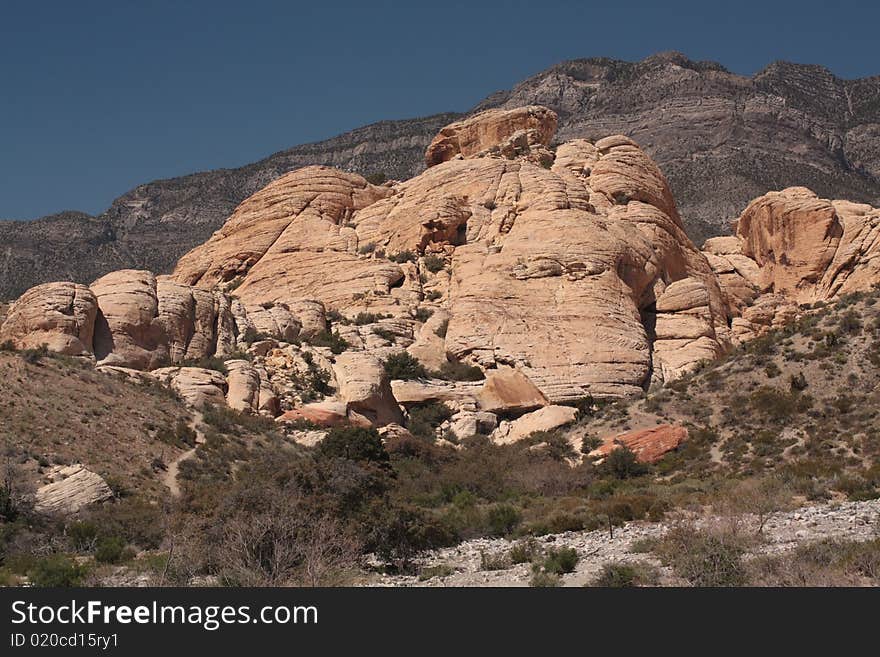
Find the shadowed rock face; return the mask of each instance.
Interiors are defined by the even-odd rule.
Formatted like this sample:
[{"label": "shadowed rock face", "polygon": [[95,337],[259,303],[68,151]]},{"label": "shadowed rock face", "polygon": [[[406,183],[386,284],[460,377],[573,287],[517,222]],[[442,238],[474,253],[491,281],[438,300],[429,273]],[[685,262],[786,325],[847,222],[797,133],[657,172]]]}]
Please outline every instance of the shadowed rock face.
[{"label": "shadowed rock face", "polygon": [[[470,112],[541,104],[559,115],[559,141],[583,138],[593,141],[610,134],[623,133],[635,139],[666,173],[688,233],[698,245],[708,236],[729,233],[729,223],[750,200],[773,189],[802,184],[826,198],[845,198],[880,206],[880,77],[841,81],[823,67],[776,63],[750,78],[730,73],[717,63],[693,62],[677,53],[666,53],[635,63],[600,58],[564,62],[532,77],[511,89],[491,95]],[[86,283],[114,269],[133,268],[168,273],[182,254],[206,240],[226,220],[239,203],[285,173],[307,165],[321,164],[365,175],[380,172],[404,181],[425,169],[425,149],[441,128],[464,115],[444,114],[418,119],[376,123],[315,144],[297,146],[241,168],[217,170],[143,184],[120,197],[98,218],[70,211],[33,222],[0,222],[0,300],[14,298],[35,284],[58,280]]]}]

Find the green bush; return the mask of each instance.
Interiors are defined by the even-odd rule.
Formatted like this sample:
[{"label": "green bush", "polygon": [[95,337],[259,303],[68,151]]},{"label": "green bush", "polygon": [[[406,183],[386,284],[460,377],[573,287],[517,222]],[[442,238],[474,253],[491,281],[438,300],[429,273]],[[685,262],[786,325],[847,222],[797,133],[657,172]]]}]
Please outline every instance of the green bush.
[{"label": "green bush", "polygon": [[99,529],[96,523],[89,521],[75,521],[67,526],[66,531],[69,540],[73,549],[79,552],[90,552],[98,541]]},{"label": "green bush", "polygon": [[349,345],[347,341],[336,331],[331,332],[327,331],[324,331],[314,336],[311,341],[312,346],[329,348],[333,354],[339,354],[345,351]]},{"label": "green bush", "polygon": [[99,540],[96,546],[94,556],[95,560],[101,563],[113,564],[118,563],[123,560],[123,556],[128,554],[126,550],[126,544],[125,540],[117,536],[108,536]]},{"label": "green bush", "polygon": [[541,551],[538,542],[532,538],[528,538],[517,541],[511,548],[508,554],[511,564],[529,563],[537,559]]},{"label": "green bush", "polygon": [[445,421],[451,418],[453,414],[453,410],[441,402],[430,402],[416,405],[409,409],[409,419],[407,423],[407,427],[414,436],[428,440],[433,442],[436,436],[436,429]]},{"label": "green bush", "polygon": [[499,504],[490,508],[487,514],[486,520],[489,533],[495,536],[504,536],[510,534],[518,526],[521,521],[521,514],[516,508],[508,504]]},{"label": "green bush", "polygon": [[587,454],[596,449],[603,444],[603,440],[592,434],[587,434],[582,439],[580,448],[581,454]]},{"label": "green bush", "polygon": [[377,185],[381,185],[387,181],[387,175],[383,172],[375,172],[367,175],[365,178],[370,184]]},{"label": "green bush", "polygon": [[547,572],[559,575],[573,572],[579,560],[579,556],[574,548],[567,548],[563,547],[548,550],[544,557],[543,564],[543,569]]},{"label": "green bush", "polygon": [[421,307],[419,307],[416,311],[414,315],[415,319],[420,322],[425,323],[432,316],[434,311],[432,309]]},{"label": "green bush", "polygon": [[81,585],[87,569],[65,554],[55,554],[39,560],[28,573],[29,580],[35,587],[75,587]]},{"label": "green bush", "polygon": [[348,459],[354,461],[363,461],[386,465],[389,461],[389,456],[383,444],[381,437],[375,429],[358,427],[338,427],[330,430],[327,435],[318,445],[318,451],[322,456]]},{"label": "green bush", "polygon": [[414,357],[406,351],[391,354],[383,363],[383,367],[391,380],[408,380],[422,378],[429,378],[430,375],[426,368]]},{"label": "green bush", "polygon": [[390,317],[390,315],[384,315],[380,313],[359,312],[353,321],[354,325],[361,326],[371,324],[383,319]]},{"label": "green bush", "polygon": [[650,469],[644,464],[639,462],[635,454],[631,449],[624,445],[619,445],[617,448],[613,449],[602,464],[602,469],[617,479],[627,479],[640,476],[647,473]]},{"label": "green bush", "polygon": [[640,563],[633,563],[618,562],[604,564],[601,572],[590,584],[596,587],[619,588],[626,588],[642,586],[655,586],[658,582],[658,574],[656,568],[648,564]]},{"label": "green bush", "polygon": [[22,359],[27,363],[32,364],[37,364],[45,357],[49,355],[48,344],[42,344],[40,347],[27,349],[22,350],[19,354]]}]

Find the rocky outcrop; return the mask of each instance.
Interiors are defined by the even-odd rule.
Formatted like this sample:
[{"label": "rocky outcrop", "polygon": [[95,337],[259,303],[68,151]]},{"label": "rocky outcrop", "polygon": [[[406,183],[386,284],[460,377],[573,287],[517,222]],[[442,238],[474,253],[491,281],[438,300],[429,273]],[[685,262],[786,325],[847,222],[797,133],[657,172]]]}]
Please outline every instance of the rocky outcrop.
[{"label": "rocky outcrop", "polygon": [[349,417],[346,403],[337,401],[320,402],[305,404],[298,408],[287,411],[279,416],[276,421],[281,423],[303,421],[322,427],[329,428],[348,425],[352,423]]},{"label": "rocky outcrop", "polygon": [[520,441],[539,431],[550,431],[568,424],[572,422],[577,418],[578,412],[575,408],[566,406],[550,405],[524,415],[512,421],[502,421],[497,429],[491,435],[492,441],[499,444],[508,444]]},{"label": "rocky outcrop", "polygon": [[822,199],[807,188],[797,187],[767,194],[751,202],[737,221],[735,236],[710,239],[704,246],[705,254],[715,273],[734,318],[732,324],[734,338],[739,341],[753,338],[765,331],[782,325],[798,314],[798,305],[826,301],[845,293],[867,290],[880,281],[880,210],[867,205]]},{"label": "rocky outcrop", "polygon": [[538,162],[552,162],[552,155],[547,148],[556,131],[558,118],[555,112],[541,106],[529,106],[503,110],[488,110],[442,128],[425,152],[425,164],[430,167],[458,157],[469,158],[497,155],[508,158],[534,156]]},{"label": "rocky outcrop", "polygon": [[151,375],[164,384],[169,386],[191,407],[200,409],[207,405],[226,405],[227,382],[223,374],[218,371],[195,367],[167,367],[152,371]]},{"label": "rocky outcrop", "polygon": [[66,282],[42,284],[27,291],[11,306],[0,328],[0,342],[11,341],[15,347],[20,349],[37,348],[44,344],[52,351],[69,355],[93,355],[93,335],[98,306],[95,296],[89,288],[83,285]]},{"label": "rocky outcrop", "polygon": [[347,406],[348,416],[359,416],[368,420],[371,424],[379,426],[391,423],[402,423],[403,416],[394,397],[387,375],[382,365],[375,357],[363,352],[345,352],[337,356],[333,368],[338,387],[337,395]]},{"label": "rocky outcrop", "polygon": [[42,513],[53,514],[73,514],[85,507],[108,499],[113,496],[112,490],[101,476],[87,469],[81,463],[68,466],[56,466],[49,471],[46,476],[50,482],[37,489],[35,497],[35,510]]},{"label": "rocky outcrop", "polygon": [[590,458],[604,458],[614,450],[624,446],[633,451],[638,461],[645,463],[653,463],[659,460],[667,453],[679,447],[688,438],[688,432],[685,427],[666,424],[647,429],[636,430],[607,438],[601,446],[589,453]]}]

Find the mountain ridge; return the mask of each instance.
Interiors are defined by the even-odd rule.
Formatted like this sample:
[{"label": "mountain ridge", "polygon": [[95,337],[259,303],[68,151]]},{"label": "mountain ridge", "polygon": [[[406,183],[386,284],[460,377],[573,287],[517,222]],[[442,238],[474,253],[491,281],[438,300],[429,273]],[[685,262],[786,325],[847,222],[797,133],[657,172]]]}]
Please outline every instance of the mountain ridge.
[{"label": "mountain ridge", "polygon": [[310,164],[323,164],[365,175],[378,174],[404,180],[424,170],[423,150],[439,128],[458,118],[488,108],[540,104],[555,110],[560,118],[558,139],[593,138],[619,133],[635,138],[662,168],[679,203],[687,231],[696,242],[728,231],[728,224],[751,199],[774,189],[803,184],[825,197],[879,203],[880,192],[880,75],[845,81],[821,66],[773,62],[751,77],[732,73],[719,63],[694,61],[677,52],[666,52],[635,62],[601,58],[567,60],[532,76],[508,90],[494,92],[466,113],[449,112],[415,119],[379,121],[329,139],[284,149],[243,167],[207,171],[145,183],[118,197],[105,212],[95,217],[71,210],[32,221],[0,221],[0,298],[13,298],[34,284],[64,278],[86,283],[113,269],[132,267],[168,272],[178,257],[216,231],[242,200],[286,172]]}]

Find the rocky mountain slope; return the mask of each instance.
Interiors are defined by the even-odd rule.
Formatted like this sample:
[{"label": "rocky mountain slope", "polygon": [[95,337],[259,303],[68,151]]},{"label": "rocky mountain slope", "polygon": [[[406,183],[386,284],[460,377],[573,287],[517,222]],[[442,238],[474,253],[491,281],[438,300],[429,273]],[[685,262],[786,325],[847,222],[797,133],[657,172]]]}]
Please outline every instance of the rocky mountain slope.
[{"label": "rocky mountain slope", "polygon": [[[813,542],[776,554],[796,523],[770,515],[827,499],[874,500],[880,493],[877,420],[880,271],[880,209],[850,201],[824,199],[803,186],[769,192],[748,203],[730,235],[709,239],[700,251],[687,236],[667,179],[646,152],[624,135],[554,142],[559,117],[546,106],[529,106],[482,112],[442,127],[425,149],[426,171],[404,182],[371,183],[358,174],[310,165],[278,177],[241,203],[216,234],[181,257],[170,276],[130,268],[110,272],[88,285],[59,280],[32,287],[0,312],[0,364],[9,388],[0,407],[7,463],[0,498],[0,582],[37,584],[129,582],[311,584],[376,580],[376,566],[440,581],[476,583],[476,549],[504,547],[504,553],[480,555],[478,568],[538,586],[589,580],[729,586],[747,583],[876,583],[880,553],[870,535],[875,505],[846,507],[858,514],[858,528],[832,509],[802,511],[845,543]],[[581,532],[651,520],[638,546]],[[287,546],[278,565],[248,559],[269,531]],[[466,541],[486,537],[548,537],[537,547]],[[460,544],[459,552],[433,552],[416,561],[420,551]],[[627,546],[651,555],[629,560]]]},{"label": "rocky mountain slope", "polygon": [[[681,212],[684,227],[698,245],[706,237],[726,233],[730,222],[751,199],[770,190],[803,184],[824,197],[880,203],[880,79],[840,80],[821,67],[776,63],[750,78],[726,72],[719,64],[692,61],[673,52],[634,63],[605,59],[576,60],[555,66],[506,91],[491,95],[474,109],[542,104],[559,115],[559,139],[585,138],[593,141],[610,134],[625,134],[637,141],[666,173]],[[322,164],[365,175],[381,173],[390,178],[407,179],[424,169],[423,151],[438,129],[457,116],[445,114],[422,119],[382,122],[319,143],[292,148],[242,168],[214,171],[145,184],[120,197],[99,218],[70,212],[33,222],[0,222],[0,298],[13,298],[36,283],[64,279],[87,283],[112,269],[137,268],[167,273],[181,255],[210,236],[241,201],[282,174],[309,164]]]}]

